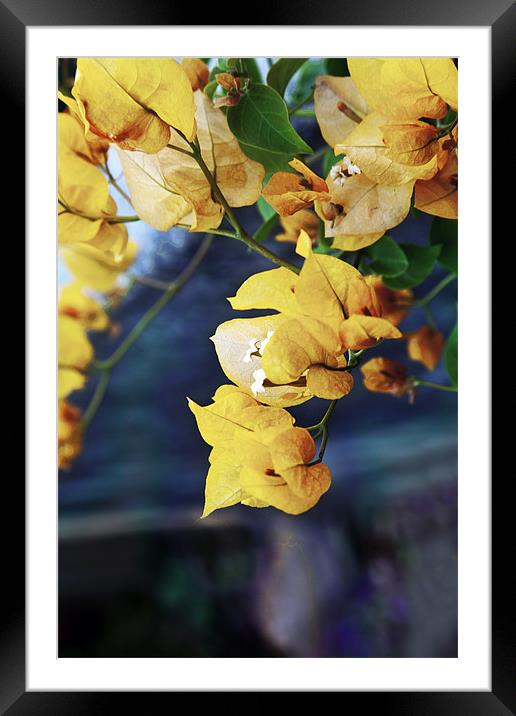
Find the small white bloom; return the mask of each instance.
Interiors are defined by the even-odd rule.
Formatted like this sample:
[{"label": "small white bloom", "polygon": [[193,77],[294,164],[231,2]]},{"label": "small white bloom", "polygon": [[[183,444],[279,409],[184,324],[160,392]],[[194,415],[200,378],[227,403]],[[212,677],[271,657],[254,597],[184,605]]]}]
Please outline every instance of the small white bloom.
[{"label": "small white bloom", "polygon": [[357,174],[361,174],[361,170],[360,169],[357,165],[353,164],[349,158],[349,157],[345,156],[343,161],[346,164],[347,170],[350,175]]},{"label": "small white bloom", "polygon": [[263,385],[266,375],[263,369],[259,369],[253,372],[254,381],[251,385],[252,394],[256,396],[259,393],[264,393],[265,389]]},{"label": "small white bloom", "polygon": [[343,169],[342,164],[336,164],[331,168],[330,172],[330,176],[333,182],[338,186],[343,186],[347,178],[345,174]]},{"label": "small white bloom", "polygon": [[257,340],[253,339],[248,342],[249,346],[244,356],[243,361],[243,362],[247,363],[251,362],[251,354],[256,351],[256,341]]}]

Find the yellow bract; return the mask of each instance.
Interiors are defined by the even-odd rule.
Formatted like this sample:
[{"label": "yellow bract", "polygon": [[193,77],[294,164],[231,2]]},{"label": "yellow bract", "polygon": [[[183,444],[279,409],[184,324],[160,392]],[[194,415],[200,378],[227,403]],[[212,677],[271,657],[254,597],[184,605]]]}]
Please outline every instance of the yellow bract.
[{"label": "yellow bract", "polygon": [[401,396],[412,393],[413,389],[407,375],[407,372],[404,365],[397,361],[381,357],[377,357],[368,361],[368,362],[361,366],[361,371],[364,377],[364,386],[369,390],[375,392],[388,393],[397,396]]},{"label": "yellow bract", "polygon": [[87,337],[85,329],[79,321],[66,315],[59,315],[58,320],[58,395],[59,399],[67,397],[71,392],[84,386],[85,380],[84,372],[93,358],[93,349]]},{"label": "yellow bract", "polygon": [[187,75],[193,90],[203,89],[208,82],[210,71],[207,65],[203,61],[198,58],[183,58],[181,61],[181,65]]},{"label": "yellow bract", "polygon": [[313,243],[317,240],[319,231],[319,220],[316,214],[310,210],[301,210],[292,215],[284,217],[280,217],[280,223],[284,230],[283,233],[276,235],[276,240],[282,242],[287,242],[296,243],[301,230],[304,230],[310,237]]},{"label": "yellow bract", "polygon": [[61,254],[64,262],[72,273],[78,284],[103,293],[111,291],[116,287],[118,276],[129,268],[135,259],[137,252],[137,244],[131,241],[127,245],[125,252],[117,258],[113,257],[110,253],[97,248],[89,244],[79,244],[71,246],[62,247]]},{"label": "yellow bract", "polygon": [[288,216],[312,206],[315,200],[330,200],[327,184],[299,160],[293,160],[288,164],[302,175],[286,172],[278,172],[272,175],[268,183],[263,190],[262,195],[280,216]]},{"label": "yellow bract", "polygon": [[315,396],[330,399],[337,399],[349,393],[353,385],[344,354],[347,349],[358,350],[373,345],[382,338],[397,338],[402,335],[397,328],[381,316],[381,309],[373,286],[353,267],[337,258],[312,252],[310,236],[301,231],[296,250],[306,259],[298,276],[284,268],[262,272],[247,279],[230,302],[236,310],[273,309],[280,313],[262,318],[240,319],[226,322],[219,326],[213,338],[222,369],[241,389],[266,404],[287,406],[296,404]]},{"label": "yellow bract", "polygon": [[458,164],[456,152],[452,151],[444,167],[430,181],[417,181],[415,187],[415,197],[414,206],[421,211],[436,216],[444,218],[454,219],[458,219]]},{"label": "yellow bract", "polygon": [[[375,112],[367,116],[346,138],[343,142],[339,142],[335,147],[335,154],[346,154],[368,179],[382,185],[399,185],[419,179],[430,179],[438,170],[436,155],[439,147],[437,140],[437,131],[432,127],[419,122],[403,126],[394,123],[395,131],[388,134],[392,121],[385,115]],[[385,132],[388,138],[386,143]],[[422,149],[415,150],[416,146]]]},{"label": "yellow bract", "polygon": [[[120,151],[120,158],[135,210],[144,221],[158,230],[166,230],[181,221],[191,226],[193,231],[207,231],[219,226],[223,217],[223,207],[213,199],[211,187],[195,159],[182,152],[191,152],[191,148],[177,132],[171,131],[170,143],[183,151],[178,151],[168,147],[151,156],[138,152]],[[198,130],[197,135],[203,158],[230,206],[237,207],[254,204],[260,195],[264,171],[262,165],[246,157],[229,129],[226,118],[222,111],[213,107],[208,97],[201,91],[196,91],[194,95]]]},{"label": "yellow bract", "polygon": [[82,438],[80,426],[80,411],[74,406],[64,400],[59,400],[58,407],[58,465],[60,469],[68,469],[79,454],[82,446]]},{"label": "yellow bract", "polygon": [[265,407],[233,386],[222,386],[217,392],[211,405],[203,407],[189,400],[189,406],[195,416],[200,433],[206,442],[213,447],[209,457],[211,465],[207,477],[203,518],[215,510],[239,503],[255,507],[272,506],[290,514],[299,514],[313,507],[331,485],[331,474],[327,466],[319,463],[310,465],[316,453],[315,443],[306,429],[294,427],[294,418],[282,408]]},{"label": "yellow bract", "polygon": [[68,316],[77,320],[83,325],[86,330],[105,330],[109,325],[109,318],[99,302],[93,298],[85,294],[80,284],[75,282],[67,285],[61,289],[59,297],[58,310],[58,314]]},{"label": "yellow bract", "polygon": [[78,58],[77,71],[72,94],[77,102],[78,111],[87,130],[126,149],[136,149],[153,154],[166,146],[170,140],[170,126],[179,131],[190,141],[195,137],[195,128],[193,92],[187,73],[173,58]]},{"label": "yellow bract", "polygon": [[449,104],[452,109],[457,110],[457,70],[451,58],[348,58],[348,64],[351,76],[360,93],[365,99],[370,109],[400,119],[419,119],[420,117],[441,118],[447,114]]},{"label": "yellow bract", "polygon": [[314,107],[317,121],[324,139],[327,143],[332,148],[347,137],[368,112],[367,104],[358,91],[356,86],[351,77],[334,77],[327,75],[316,76],[314,95]]},{"label": "yellow bract", "polygon": [[421,362],[428,370],[434,370],[439,362],[444,348],[445,340],[442,333],[428,325],[424,325],[416,331],[406,334],[408,355],[413,360]]}]

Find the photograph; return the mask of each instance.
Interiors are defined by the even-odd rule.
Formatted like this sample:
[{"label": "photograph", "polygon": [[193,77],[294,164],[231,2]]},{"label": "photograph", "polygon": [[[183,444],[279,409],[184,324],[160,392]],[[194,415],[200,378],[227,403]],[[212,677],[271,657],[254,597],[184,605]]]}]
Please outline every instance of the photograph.
[{"label": "photograph", "polygon": [[132,56],[129,44],[127,56],[60,56],[56,61],[57,205],[57,341],[58,659],[175,658],[457,659],[459,655],[458,560],[458,316],[459,146],[469,158],[476,148],[459,140],[460,57],[425,56],[271,57]]}]

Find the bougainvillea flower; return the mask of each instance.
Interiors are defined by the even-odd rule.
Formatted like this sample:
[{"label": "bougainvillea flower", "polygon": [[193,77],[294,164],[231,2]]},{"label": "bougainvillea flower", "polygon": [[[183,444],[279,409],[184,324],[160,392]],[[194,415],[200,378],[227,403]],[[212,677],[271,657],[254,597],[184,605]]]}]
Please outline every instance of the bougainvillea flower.
[{"label": "bougainvillea flower", "polygon": [[351,77],[370,109],[398,119],[418,119],[422,117],[441,118],[447,114],[448,106],[457,111],[457,70],[451,58],[348,58],[348,64]]},{"label": "bougainvillea flower", "polygon": [[308,430],[294,426],[294,418],[282,408],[265,407],[233,386],[226,385],[218,389],[210,406],[201,407],[189,399],[189,406],[195,416],[199,430],[204,440],[213,447],[209,457],[211,465],[207,475],[203,518],[215,510],[239,503],[255,507],[272,506],[290,514],[300,514],[313,507],[330,487],[332,475],[326,465],[319,463],[311,464],[316,452],[316,446]]},{"label": "bougainvillea flower", "polygon": [[452,151],[445,165],[433,178],[428,181],[417,181],[415,187],[415,197],[414,206],[421,211],[436,216],[444,218],[454,219],[458,219],[458,164],[456,151]]},{"label": "bougainvillea flower", "polygon": [[284,217],[280,217],[280,223],[285,232],[275,235],[276,240],[280,242],[286,242],[297,243],[300,231],[304,230],[310,237],[313,244],[317,240],[319,232],[319,219],[313,211],[309,210],[301,210],[292,215]]},{"label": "bougainvillea flower", "polygon": [[[419,179],[427,180],[434,176],[438,170],[437,155],[439,147],[437,130],[433,126],[420,123],[407,124],[401,130],[399,124],[394,124],[397,132],[394,146],[385,142],[385,131],[393,142],[393,137],[387,133],[392,120],[376,112],[368,115],[344,140],[335,146],[335,154],[346,154],[368,179],[382,185],[399,185]],[[422,147],[418,151],[414,151],[414,147]]]},{"label": "bougainvillea flower", "polygon": [[359,92],[351,77],[335,77],[327,75],[316,76],[314,94],[314,108],[317,121],[323,137],[329,146],[333,148],[340,142],[344,141],[357,125],[368,113],[367,104]]},{"label": "bougainvillea flower", "polygon": [[230,302],[236,310],[269,309],[279,311],[278,315],[255,319],[241,319],[224,323],[219,327],[213,339],[223,371],[243,389],[265,403],[292,405],[314,396],[334,400],[348,394],[354,385],[343,353],[349,349],[356,350],[372,346],[382,339],[402,337],[400,331],[381,316],[381,308],[373,288],[354,267],[334,257],[313,253],[309,235],[301,231],[296,250],[306,259],[299,275],[282,268],[259,273],[247,279]]},{"label": "bougainvillea flower", "polygon": [[93,349],[85,330],[79,321],[66,315],[58,315],[58,395],[59,399],[67,397],[72,391],[82,388],[86,382],[84,372],[93,358]]},{"label": "bougainvillea flower", "polygon": [[300,161],[295,159],[288,163],[297,173],[279,171],[273,174],[261,194],[280,216],[288,216],[312,206],[316,199],[331,201],[326,182]]},{"label": "bougainvillea flower", "polygon": [[440,360],[445,344],[445,339],[442,333],[428,325],[424,325],[416,331],[404,335],[407,340],[407,349],[409,357],[413,360],[421,363],[429,370],[434,370]]},{"label": "bougainvillea flower", "polygon": [[363,385],[370,391],[375,392],[388,393],[398,397],[409,395],[412,401],[414,388],[407,374],[405,366],[398,361],[393,360],[381,357],[377,357],[370,360],[361,366],[361,371],[364,377]]},{"label": "bougainvillea flower", "polygon": [[64,262],[73,275],[78,284],[103,293],[109,292],[115,289],[119,275],[128,269],[135,260],[138,246],[135,242],[130,241],[122,255],[115,257],[110,253],[89,244],[79,244],[61,247],[61,255]]},{"label": "bougainvillea flower", "polygon": [[[193,231],[207,231],[219,226],[223,217],[223,207],[214,200],[210,185],[194,158],[182,152],[190,150],[190,146],[172,129],[169,143],[183,151],[177,151],[168,147],[151,156],[138,152],[120,151],[120,158],[134,207],[138,214],[146,223],[159,230],[166,230],[181,221],[190,225]],[[222,111],[213,107],[208,97],[201,90],[194,94],[198,131],[197,135],[203,158],[230,206],[239,207],[254,204],[260,195],[264,173],[262,165],[246,157],[228,126],[226,118]]]},{"label": "bougainvillea flower", "polygon": [[210,73],[208,66],[200,59],[187,57],[188,58],[182,58],[181,63],[182,68],[185,70],[193,90],[203,89],[208,82]]},{"label": "bougainvillea flower", "polygon": [[76,319],[83,325],[86,330],[94,330],[101,331],[107,329],[110,322],[107,314],[99,302],[95,299],[85,294],[80,284],[73,282],[63,287],[60,292],[58,306],[58,313]]},{"label": "bougainvillea flower", "polygon": [[77,102],[77,108],[87,130],[127,150],[137,149],[154,154],[170,142],[170,127],[177,129],[190,141],[195,137],[194,105],[192,88],[187,74],[180,64],[171,58],[79,58],[72,94]]},{"label": "bougainvillea flower", "polygon": [[60,469],[69,469],[81,450],[82,446],[82,436],[80,426],[80,412],[78,408],[63,400],[59,400],[58,407],[58,465]]},{"label": "bougainvillea flower", "polygon": [[378,300],[380,304],[382,317],[386,319],[396,326],[405,318],[410,307],[410,302],[412,301],[413,293],[410,289],[394,290],[384,285],[381,276],[366,276],[365,281],[373,286]]},{"label": "bougainvillea flower", "polygon": [[345,250],[356,250],[372,244],[384,235],[386,231],[402,222],[408,214],[414,185],[414,180],[398,185],[380,184],[371,180],[365,174],[361,173],[347,176],[345,182],[339,182],[330,174],[327,179],[331,201],[318,200],[315,204],[315,211],[325,223],[325,236],[334,238],[333,246]]}]

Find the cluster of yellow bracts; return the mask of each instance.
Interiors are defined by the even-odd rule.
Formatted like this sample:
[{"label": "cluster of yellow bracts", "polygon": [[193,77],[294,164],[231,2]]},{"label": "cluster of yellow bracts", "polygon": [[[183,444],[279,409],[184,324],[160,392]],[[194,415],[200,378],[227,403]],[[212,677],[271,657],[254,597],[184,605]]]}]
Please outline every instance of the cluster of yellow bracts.
[{"label": "cluster of yellow bracts", "polygon": [[[60,95],[69,110],[59,115],[58,236],[61,256],[76,280],[61,292],[59,307],[59,464],[68,466],[81,448],[80,414],[65,398],[82,386],[94,353],[86,332],[106,329],[110,322],[100,303],[83,291],[88,288],[107,295],[116,290],[117,277],[133,263],[136,251],[109,191],[106,157],[109,146],[115,144],[135,211],[149,225],[161,231],[179,224],[195,232],[218,228],[225,215],[200,167],[188,151],[195,139],[206,164],[231,208],[253,205],[262,195],[278,213],[284,230],[277,240],[294,241],[304,263],[298,275],[282,267],[251,276],[230,300],[235,310],[259,309],[276,311],[273,315],[231,320],[217,327],[213,340],[222,368],[234,385],[218,388],[212,405],[203,408],[190,400],[202,436],[212,446],[204,515],[237,502],[256,507],[271,505],[295,515],[312,507],[329,487],[331,478],[328,468],[315,458],[316,446],[308,430],[294,426],[294,419],[285,409],[313,398],[340,399],[349,393],[354,383],[346,362],[346,352],[367,349],[381,340],[402,337],[397,325],[404,316],[411,293],[388,290],[377,277],[363,277],[357,269],[339,259],[311,251],[321,219],[335,249],[356,250],[372,244],[407,216],[414,187],[416,207],[431,214],[452,218],[457,216],[457,126],[445,136],[420,118],[443,118],[450,108],[457,110],[457,73],[450,59],[349,59],[350,77],[316,77],[314,106],[321,133],[336,155],[344,155],[324,180],[295,158],[290,164],[294,172],[276,172],[263,188],[264,168],[243,153],[223,114],[203,91],[210,72],[200,60],[95,58],[79,59],[71,98]],[[408,390],[406,374],[390,361],[377,357],[362,367],[367,388],[400,395]],[[420,336],[412,337],[413,352],[429,344]]]}]

